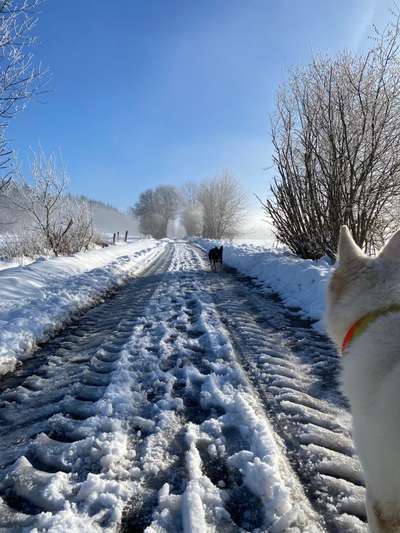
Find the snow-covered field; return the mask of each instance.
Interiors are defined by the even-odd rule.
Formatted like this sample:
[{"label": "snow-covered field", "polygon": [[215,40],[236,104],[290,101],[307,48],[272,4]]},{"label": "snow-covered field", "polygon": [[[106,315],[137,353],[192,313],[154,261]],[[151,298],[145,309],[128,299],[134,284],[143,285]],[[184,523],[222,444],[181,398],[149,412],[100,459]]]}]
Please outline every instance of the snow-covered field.
[{"label": "snow-covered field", "polygon": [[199,248],[184,242],[149,244],[149,254],[153,254],[145,275],[131,278],[115,295],[89,311],[42,347],[22,367],[0,380],[0,529],[45,532],[145,531],[149,533],[267,533],[365,532],[364,488],[360,467],[351,442],[350,415],[336,384],[338,360],[330,344],[305,322],[243,276],[230,272],[210,273],[205,255]]},{"label": "snow-covered field", "polygon": [[317,320],[316,327],[323,332],[323,317],[325,306],[325,298],[327,286],[333,267],[328,259],[321,259],[317,261],[300,259],[284,249],[272,247],[268,241],[263,241],[250,239],[232,243],[225,241],[214,241],[206,239],[195,239],[194,242],[206,250],[216,246],[224,245],[224,262],[246,275],[256,279],[275,292],[279,294],[286,305],[292,308],[298,308],[301,315]]},{"label": "snow-covered field", "polygon": [[129,276],[139,272],[163,250],[167,242],[148,239],[143,239],[127,244],[78,254],[71,256],[39,260],[27,266],[5,269],[0,271],[0,375],[14,369],[18,359],[27,355],[33,350],[37,342],[45,340],[47,335],[60,327],[77,312],[99,300],[105,292],[122,283]]}]

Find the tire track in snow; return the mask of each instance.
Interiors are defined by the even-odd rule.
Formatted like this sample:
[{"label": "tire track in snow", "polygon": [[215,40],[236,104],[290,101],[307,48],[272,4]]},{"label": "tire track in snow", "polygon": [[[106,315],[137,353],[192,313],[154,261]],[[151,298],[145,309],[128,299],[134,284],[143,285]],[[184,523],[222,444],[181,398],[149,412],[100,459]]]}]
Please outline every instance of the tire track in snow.
[{"label": "tire track in snow", "polygon": [[172,251],[171,246],[146,269],[140,278],[133,279],[102,304],[93,308],[38,351],[22,368],[1,380],[2,392],[0,396],[0,421],[3,427],[0,442],[0,528],[17,531],[31,531],[35,526],[41,531],[61,530],[82,531],[96,531],[100,529],[115,528],[130,490],[130,481],[127,470],[131,462],[131,448],[127,434],[125,410],[129,414],[130,390],[126,388],[127,367],[130,363],[126,346],[130,341],[135,321],[145,314],[147,304],[169,263]]},{"label": "tire track in snow", "polygon": [[[145,319],[146,333],[136,343],[138,374],[149,390],[152,404],[160,409],[153,412],[154,426],[143,440],[136,455],[140,481],[121,525],[124,531],[169,532],[188,531],[210,532],[269,531],[273,532],[294,531],[322,532],[318,516],[313,512],[295,475],[275,441],[273,432],[236,361],[232,348],[208,294],[204,290],[201,280],[210,277],[209,273],[203,271],[198,257],[185,243],[175,245],[175,257],[171,264],[170,275],[153,296],[155,304]],[[143,377],[143,360],[151,364],[154,374],[152,384]],[[141,424],[147,427],[148,419]]]},{"label": "tire track in snow", "polygon": [[[325,529],[332,532],[366,532],[365,490],[360,465],[354,450],[351,435],[351,422],[347,402],[338,391],[338,357],[329,341],[315,332],[307,321],[301,320],[293,313],[283,307],[276,295],[262,293],[252,281],[227,267],[226,272],[218,274],[204,289],[212,294],[219,313],[234,343],[240,362],[263,403],[276,431],[281,437],[291,462],[316,510],[325,517]],[[200,255],[204,262],[206,258],[201,250]]]}]

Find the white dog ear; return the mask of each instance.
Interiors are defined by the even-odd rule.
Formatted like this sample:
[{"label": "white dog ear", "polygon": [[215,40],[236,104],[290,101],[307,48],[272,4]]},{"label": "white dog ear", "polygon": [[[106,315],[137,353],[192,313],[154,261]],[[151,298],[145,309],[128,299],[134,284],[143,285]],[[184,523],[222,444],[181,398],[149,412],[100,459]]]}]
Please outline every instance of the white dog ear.
[{"label": "white dog ear", "polygon": [[363,257],[364,255],[362,251],[353,239],[351,234],[347,226],[343,225],[340,230],[339,242],[338,249],[338,256],[340,263],[347,263],[356,259]]},{"label": "white dog ear", "polygon": [[398,230],[389,240],[381,250],[379,253],[379,257],[389,258],[400,259],[400,230]]}]

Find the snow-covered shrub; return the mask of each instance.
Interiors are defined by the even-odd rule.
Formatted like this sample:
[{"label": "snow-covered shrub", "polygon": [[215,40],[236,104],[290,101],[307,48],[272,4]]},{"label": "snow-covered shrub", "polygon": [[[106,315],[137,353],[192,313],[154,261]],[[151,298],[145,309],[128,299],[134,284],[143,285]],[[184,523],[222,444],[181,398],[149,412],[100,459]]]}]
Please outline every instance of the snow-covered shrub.
[{"label": "snow-covered shrub", "polygon": [[57,256],[69,254],[88,249],[93,239],[92,214],[88,202],[84,200],[78,199],[66,194],[66,189],[69,179],[63,168],[58,165],[55,156],[46,156],[43,152],[39,152],[34,155],[32,166],[33,184],[23,183],[19,189],[20,194],[11,196],[10,200],[20,212],[24,213],[24,219],[29,229],[29,234],[34,235],[35,239],[41,239],[44,249]]},{"label": "snow-covered shrub", "polygon": [[271,189],[272,195],[264,204],[267,214],[272,219],[278,239],[303,258],[316,259],[327,255],[333,259],[337,248],[340,225],[347,224],[358,245],[368,252],[379,249],[385,239],[399,226],[398,213],[392,204],[400,199],[400,83],[400,13],[396,14],[392,23],[381,33],[376,32],[369,50],[356,53],[343,52],[333,57],[315,57],[310,65],[293,70],[288,81],[278,92],[275,113],[272,122],[273,159],[277,175]]},{"label": "snow-covered shrub", "polygon": [[20,233],[9,233],[1,235],[0,244],[0,259],[10,261],[19,258],[27,257],[34,258],[41,255],[46,255],[47,251],[45,247],[44,242],[41,235],[36,232],[28,230]]}]

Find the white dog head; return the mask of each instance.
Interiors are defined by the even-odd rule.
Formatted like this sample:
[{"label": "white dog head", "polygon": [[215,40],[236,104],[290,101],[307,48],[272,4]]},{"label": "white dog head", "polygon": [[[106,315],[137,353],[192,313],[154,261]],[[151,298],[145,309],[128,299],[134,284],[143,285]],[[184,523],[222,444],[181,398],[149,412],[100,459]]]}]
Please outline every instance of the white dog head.
[{"label": "white dog head", "polygon": [[365,314],[391,304],[400,304],[400,230],[396,232],[375,258],[366,256],[354,241],[346,225],[341,227],[338,251],[338,262],[329,284],[327,302],[327,309],[325,319],[328,333],[338,346],[341,346],[348,329]]}]

